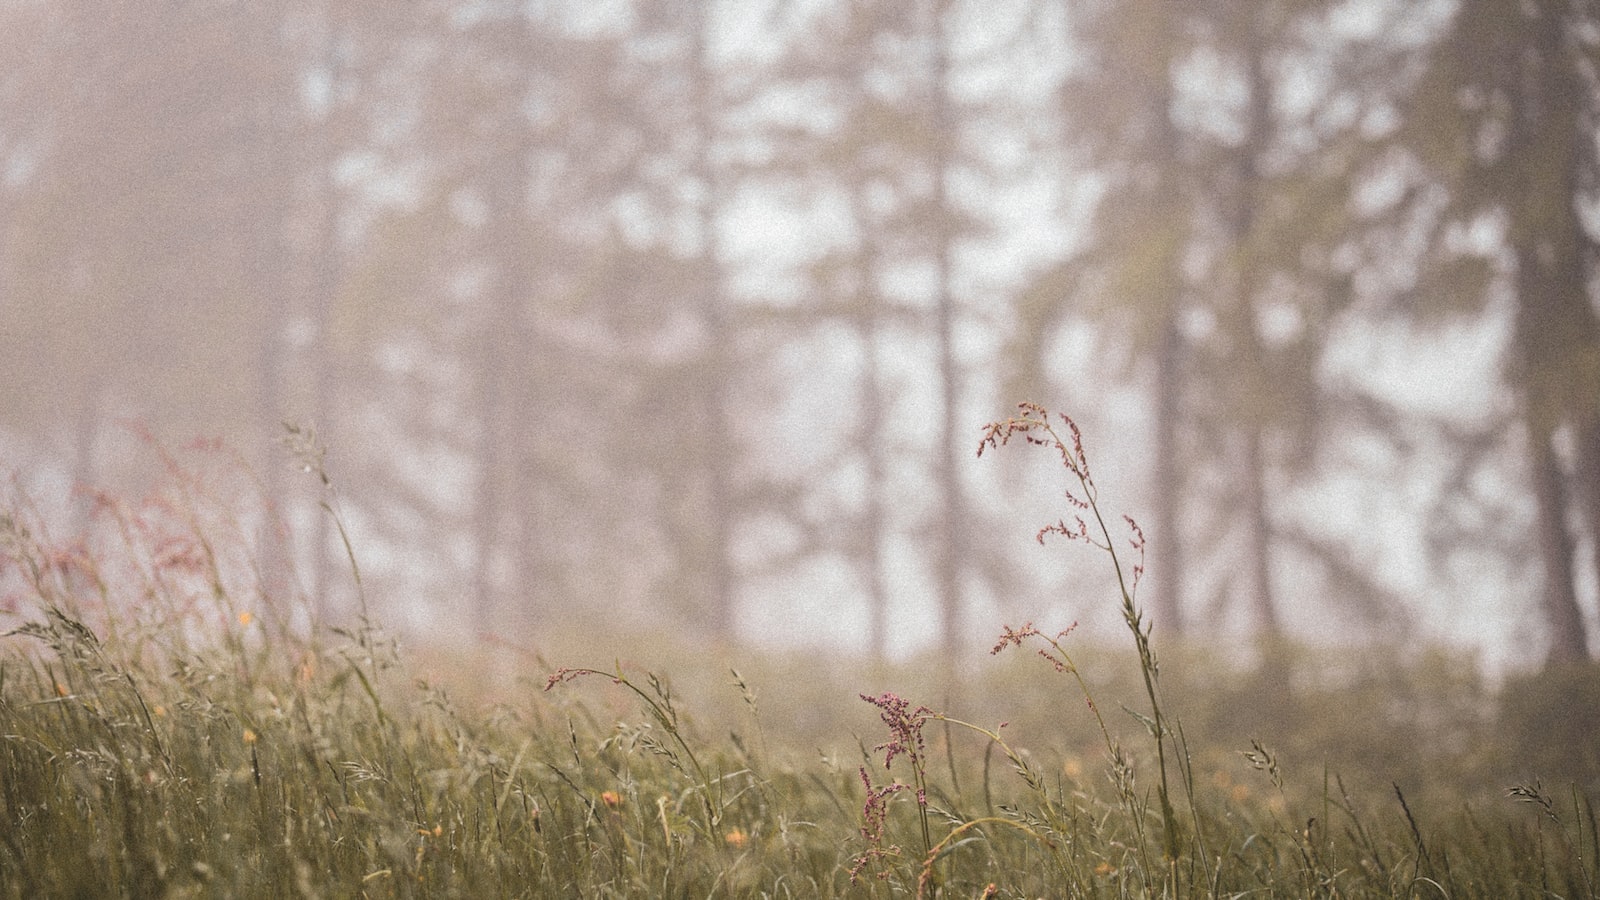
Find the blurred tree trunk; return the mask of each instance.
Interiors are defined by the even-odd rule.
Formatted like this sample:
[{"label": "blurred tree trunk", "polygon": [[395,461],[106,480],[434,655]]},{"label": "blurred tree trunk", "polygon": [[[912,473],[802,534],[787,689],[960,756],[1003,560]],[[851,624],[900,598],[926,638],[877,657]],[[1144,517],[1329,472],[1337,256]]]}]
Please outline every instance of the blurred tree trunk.
[{"label": "blurred tree trunk", "polygon": [[1156,359],[1155,394],[1154,478],[1155,486],[1153,533],[1151,537],[1151,569],[1156,576],[1152,581],[1154,591],[1147,603],[1156,626],[1167,636],[1180,637],[1186,630],[1182,605],[1184,589],[1184,543],[1181,531],[1182,502],[1187,488],[1179,462],[1182,455],[1179,444],[1180,421],[1184,408],[1183,392],[1185,345],[1176,308],[1169,310],[1161,324],[1161,336]]},{"label": "blurred tree trunk", "polygon": [[1242,45],[1248,95],[1244,139],[1237,152],[1237,176],[1231,252],[1236,260],[1233,337],[1240,342],[1239,381],[1233,392],[1235,404],[1232,417],[1242,431],[1243,453],[1240,461],[1248,540],[1251,617],[1261,637],[1273,640],[1281,635],[1281,617],[1272,575],[1273,542],[1271,501],[1267,485],[1270,464],[1266,450],[1267,433],[1273,421],[1273,389],[1259,332],[1258,293],[1262,290],[1268,262],[1263,257],[1257,212],[1266,194],[1259,168],[1271,130],[1271,87],[1264,70],[1263,40],[1253,3],[1235,4],[1233,22]]},{"label": "blurred tree trunk", "polygon": [[295,191],[297,154],[291,152],[291,136],[299,132],[295,75],[284,34],[285,4],[280,0],[252,5],[235,37],[239,51],[248,61],[244,72],[256,82],[245,87],[247,121],[239,133],[243,142],[233,150],[244,165],[234,189],[246,194],[235,213],[240,228],[236,235],[244,262],[244,285],[262,311],[256,359],[257,420],[262,462],[260,472],[266,504],[261,529],[261,586],[268,604],[285,604],[294,586],[287,524],[289,497],[282,444],[289,348],[285,343],[292,313],[286,280],[291,264],[288,232]]},{"label": "blurred tree trunk", "polygon": [[477,414],[479,429],[475,456],[479,471],[473,517],[474,544],[477,549],[475,570],[476,626],[481,637],[496,633],[503,610],[502,585],[516,545],[507,543],[512,482],[518,474],[508,470],[508,435],[515,431],[507,405],[520,371],[515,358],[529,349],[518,346],[517,337],[528,284],[524,259],[527,249],[521,240],[527,185],[525,148],[519,127],[505,119],[501,138],[505,143],[489,161],[484,181],[489,209],[487,251],[493,273],[487,288],[485,313],[479,335]]},{"label": "blurred tree trunk", "polygon": [[[882,559],[888,524],[884,501],[886,420],[887,412],[880,368],[880,315],[883,301],[878,288],[880,253],[868,196],[872,177],[858,155],[852,158],[847,172],[850,212],[858,230],[854,266],[856,324],[863,350],[863,365],[859,388],[861,422],[856,445],[866,467],[864,507],[861,517],[859,546],[855,548],[866,584],[868,612],[868,648],[873,663],[881,663],[887,654],[888,598]],[[856,104],[866,101],[864,76],[858,56],[851,55],[849,76]]]},{"label": "blurred tree trunk", "polygon": [[[1158,295],[1152,298],[1158,312],[1155,352],[1154,527],[1150,543],[1153,594],[1147,599],[1154,626],[1175,638],[1185,631],[1183,604],[1186,578],[1181,513],[1188,485],[1178,461],[1188,457],[1180,446],[1181,422],[1186,410],[1184,395],[1187,348],[1181,321],[1183,293],[1182,242],[1172,239],[1156,257],[1152,281]],[[1149,107],[1145,112],[1157,138],[1152,148],[1153,177],[1181,215],[1192,212],[1186,193],[1185,163],[1180,152],[1184,139],[1172,119],[1174,64],[1181,18],[1178,12],[1161,5],[1151,11],[1158,63],[1151,65],[1152,76],[1142,92]]]},{"label": "blurred tree trunk", "polygon": [[559,38],[560,24],[540,10],[512,2],[498,8],[502,16],[477,32],[486,56],[480,84],[467,102],[483,103],[482,139],[473,162],[475,183],[483,193],[484,219],[476,245],[489,274],[482,291],[482,318],[477,339],[477,417],[480,429],[474,452],[480,472],[471,518],[477,555],[474,573],[478,633],[483,638],[513,626],[525,631],[545,616],[554,578],[550,563],[554,551],[546,502],[549,487],[545,459],[552,398],[542,379],[570,374],[570,361],[558,361],[559,348],[539,344],[534,319],[543,310],[544,267],[557,265],[547,246],[561,244],[560,235],[544,229],[543,222],[572,214],[588,186],[585,169],[569,170],[569,154],[580,154],[586,135],[565,134],[559,124],[579,112],[566,106],[576,100],[558,92],[561,54],[569,49]]},{"label": "blurred tree trunk", "polygon": [[[885,576],[883,553],[890,528],[885,501],[888,409],[880,363],[882,328],[885,300],[880,289],[881,229],[872,211],[871,194],[876,178],[881,185],[884,176],[868,163],[865,153],[855,152],[845,163],[851,215],[857,226],[855,269],[857,327],[863,347],[863,368],[860,381],[861,422],[858,444],[866,469],[859,552],[866,585],[868,612],[868,649],[873,664],[881,664],[887,657],[889,621],[889,591]],[[858,119],[871,120],[873,99],[867,80],[867,47],[859,47],[846,50],[843,66],[851,103]]]},{"label": "blurred tree trunk", "polygon": [[1529,455],[1537,507],[1537,529],[1543,585],[1541,605],[1551,638],[1546,658],[1551,665],[1579,661],[1587,658],[1588,650],[1574,578],[1574,544],[1566,522],[1566,492],[1559,460],[1551,444],[1552,434],[1528,416]]},{"label": "blurred tree trunk", "polygon": [[[339,448],[339,416],[334,375],[338,351],[332,334],[334,310],[343,275],[344,255],[342,250],[343,200],[334,175],[343,144],[345,123],[344,96],[349,75],[344,64],[345,43],[352,37],[337,0],[325,0],[321,12],[323,31],[318,63],[329,81],[327,104],[307,143],[305,164],[312,178],[311,192],[317,215],[311,237],[309,287],[313,328],[312,360],[311,415],[324,448]],[[319,624],[336,616],[329,593],[329,574],[332,558],[330,517],[319,510],[310,522],[309,584],[312,612]]]},{"label": "blurred tree trunk", "polygon": [[971,435],[963,432],[959,415],[960,374],[955,351],[956,299],[952,280],[956,214],[948,194],[955,141],[949,82],[949,0],[930,0],[931,16],[927,38],[930,52],[929,93],[931,199],[929,209],[935,284],[937,368],[941,409],[933,474],[940,503],[936,527],[935,578],[938,601],[937,639],[948,660],[961,643],[966,512],[960,471]]},{"label": "blurred tree trunk", "polygon": [[[869,613],[869,653],[874,663],[882,663],[886,657],[888,645],[888,588],[885,580],[883,551],[888,532],[887,519],[884,501],[886,418],[879,358],[879,331],[877,320],[875,289],[869,281],[865,285],[870,306],[863,310],[862,335],[864,366],[861,378],[861,389],[863,422],[861,440],[866,466],[865,505],[862,524],[862,565],[865,570]],[[867,280],[876,278],[874,268],[864,259],[863,271]]]},{"label": "blurred tree trunk", "polygon": [[690,0],[689,69],[692,114],[693,144],[689,175],[694,191],[693,215],[697,248],[697,279],[706,344],[700,381],[698,418],[701,424],[699,475],[703,482],[704,498],[702,550],[693,556],[704,567],[705,623],[718,638],[732,638],[736,622],[735,589],[730,554],[730,526],[736,514],[733,504],[730,476],[737,453],[728,421],[727,394],[734,371],[733,346],[723,287],[724,275],[719,249],[719,216],[723,200],[719,166],[715,156],[720,106],[715,73],[707,51],[714,23],[707,4]]},{"label": "blurred tree trunk", "polygon": [[1576,56],[1576,23],[1563,3],[1545,2],[1526,6],[1516,18],[1521,33],[1503,78],[1512,105],[1507,153],[1513,240],[1515,246],[1517,307],[1513,325],[1514,369],[1521,387],[1538,512],[1541,560],[1545,581],[1543,603],[1551,640],[1548,659],[1553,664],[1587,658],[1590,652],[1575,580],[1574,539],[1568,529],[1568,508],[1574,492],[1594,535],[1600,501],[1592,495],[1597,476],[1581,470],[1568,488],[1552,441],[1565,428],[1577,447],[1579,464],[1594,459],[1592,430],[1600,409],[1600,328],[1591,301],[1585,256],[1589,243],[1576,205],[1582,191],[1583,167],[1593,167],[1595,96],[1582,75]]},{"label": "blurred tree trunk", "polygon": [[[1586,526],[1592,571],[1600,576],[1600,412],[1590,409],[1581,411],[1574,424],[1577,448],[1576,469],[1573,479],[1573,491],[1577,497]],[[1591,641],[1585,641],[1585,653],[1589,655],[1600,653],[1600,648]],[[1578,637],[1585,637],[1581,615],[1577,623]],[[1596,597],[1596,607],[1600,610],[1600,597]],[[1596,396],[1595,401],[1600,403],[1600,396]]]}]

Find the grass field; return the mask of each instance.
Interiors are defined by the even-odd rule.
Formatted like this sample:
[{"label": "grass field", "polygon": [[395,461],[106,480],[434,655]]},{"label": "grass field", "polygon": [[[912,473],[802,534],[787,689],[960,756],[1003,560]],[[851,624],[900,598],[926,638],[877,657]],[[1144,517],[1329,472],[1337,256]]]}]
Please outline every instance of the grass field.
[{"label": "grass field", "polygon": [[[1465,661],[1440,654],[1304,654],[1270,647],[1249,671],[1229,671],[1201,647],[1155,648],[1135,601],[1142,537],[1105,526],[1077,435],[1059,435],[1036,409],[989,432],[988,449],[1021,434],[1060,454],[1084,516],[1048,531],[1091,546],[1119,575],[1130,647],[1080,646],[1076,635],[995,626],[995,656],[874,668],[851,661],[641,644],[642,664],[536,659],[438,647],[403,654],[369,616],[341,630],[307,630],[291,615],[265,608],[201,491],[185,490],[154,514],[105,506],[125,539],[107,546],[54,545],[20,498],[0,515],[0,572],[22,624],[0,646],[0,897],[1535,897],[1600,897],[1595,808],[1600,677],[1592,667],[1523,677],[1491,690]],[[584,647],[546,648],[561,658],[620,649],[590,634]]]}]

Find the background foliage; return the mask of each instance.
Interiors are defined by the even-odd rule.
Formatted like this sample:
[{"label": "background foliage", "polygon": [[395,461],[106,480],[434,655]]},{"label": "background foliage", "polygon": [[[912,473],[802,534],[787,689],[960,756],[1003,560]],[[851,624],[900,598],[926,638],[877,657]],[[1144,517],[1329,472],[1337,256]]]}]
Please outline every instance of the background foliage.
[{"label": "background foliage", "polygon": [[1003,526],[1038,509],[1042,480],[1024,465],[964,466],[974,429],[1019,398],[1079,409],[1152,536],[1150,614],[1167,635],[1383,638],[1411,647],[1465,638],[1503,665],[1571,664],[1594,656],[1600,493],[1600,331],[1594,320],[1597,33],[1593,8],[1561,0],[1506,5],[1370,0],[1235,0],[1195,7],[1150,0],[511,3],[431,0],[406,6],[276,0],[249,3],[0,3],[0,451],[66,532],[93,519],[71,484],[148,485],[153,469],[122,423],[139,422],[173,441],[220,434],[250,451],[272,506],[296,529],[257,535],[271,592],[287,605],[302,593],[328,621],[348,622],[357,608],[312,486],[287,479],[277,440],[283,419],[316,425],[375,583],[404,598],[395,627],[461,636],[546,635],[569,625],[674,623],[704,638],[838,645],[875,654],[974,649],[973,626],[1012,616],[1115,628],[1115,611],[1063,596],[1060,570]]}]

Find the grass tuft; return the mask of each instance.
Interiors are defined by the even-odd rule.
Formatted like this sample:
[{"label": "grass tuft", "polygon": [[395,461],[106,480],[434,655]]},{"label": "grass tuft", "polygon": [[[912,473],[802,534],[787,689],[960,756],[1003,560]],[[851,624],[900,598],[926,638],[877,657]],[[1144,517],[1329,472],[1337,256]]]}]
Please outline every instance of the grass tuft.
[{"label": "grass tuft", "polygon": [[[1600,879],[1593,756],[1544,747],[1533,757],[1514,723],[1538,723],[1560,696],[1588,696],[1600,679],[1580,667],[1488,692],[1466,664],[1445,658],[1301,661],[1289,686],[1221,666],[1200,647],[1155,647],[1137,599],[1145,541],[1136,522],[1104,516],[1081,435],[1070,419],[1031,405],[984,431],[982,449],[999,449],[1015,436],[1049,451],[1068,477],[1070,513],[1037,534],[1087,544],[1115,573],[1133,654],[1081,642],[1073,631],[1003,626],[962,710],[925,706],[892,685],[921,683],[926,660],[878,671],[759,656],[671,666],[690,688],[680,692],[656,665],[573,666],[501,680],[481,677],[459,652],[445,661],[466,677],[435,679],[383,629],[365,594],[351,624],[313,628],[310,603],[263,581],[250,547],[264,508],[214,448],[163,456],[171,483],[137,503],[97,493],[90,529],[63,542],[51,537],[35,507],[14,488],[0,509],[0,601],[10,618],[0,655],[0,898],[71,897],[1206,897],[1595,897]],[[312,434],[295,431],[296,450],[327,491],[325,513],[340,519]],[[1535,758],[1566,786],[1554,791],[1520,765]],[[643,646],[616,634],[619,658]]]}]

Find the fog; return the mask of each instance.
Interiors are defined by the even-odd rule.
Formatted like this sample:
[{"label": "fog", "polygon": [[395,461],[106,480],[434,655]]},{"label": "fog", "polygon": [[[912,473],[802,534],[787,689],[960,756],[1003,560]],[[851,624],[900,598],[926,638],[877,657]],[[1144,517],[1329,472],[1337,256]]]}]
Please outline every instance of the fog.
[{"label": "fog", "polygon": [[[1252,638],[1460,649],[1494,672],[1593,657],[1600,648],[1600,278],[1600,17],[1587,4],[1273,0],[1195,4],[1159,0],[460,2],[0,2],[0,469],[61,542],[111,528],[110,494],[136,510],[186,484],[247,544],[251,595],[337,624],[370,606],[401,633],[539,648],[549,634],[677,632],[688,640],[838,650],[873,658],[987,651],[1003,623],[1107,632],[1122,626],[1106,564],[1083,543],[1034,539],[1040,527],[1072,517],[1070,473],[1034,446],[975,454],[985,426],[1032,400],[1078,423],[1108,522],[1130,514],[1150,538],[1138,600],[1160,640],[1210,642],[1247,661]],[[1,597],[0,627],[27,614]]]}]

